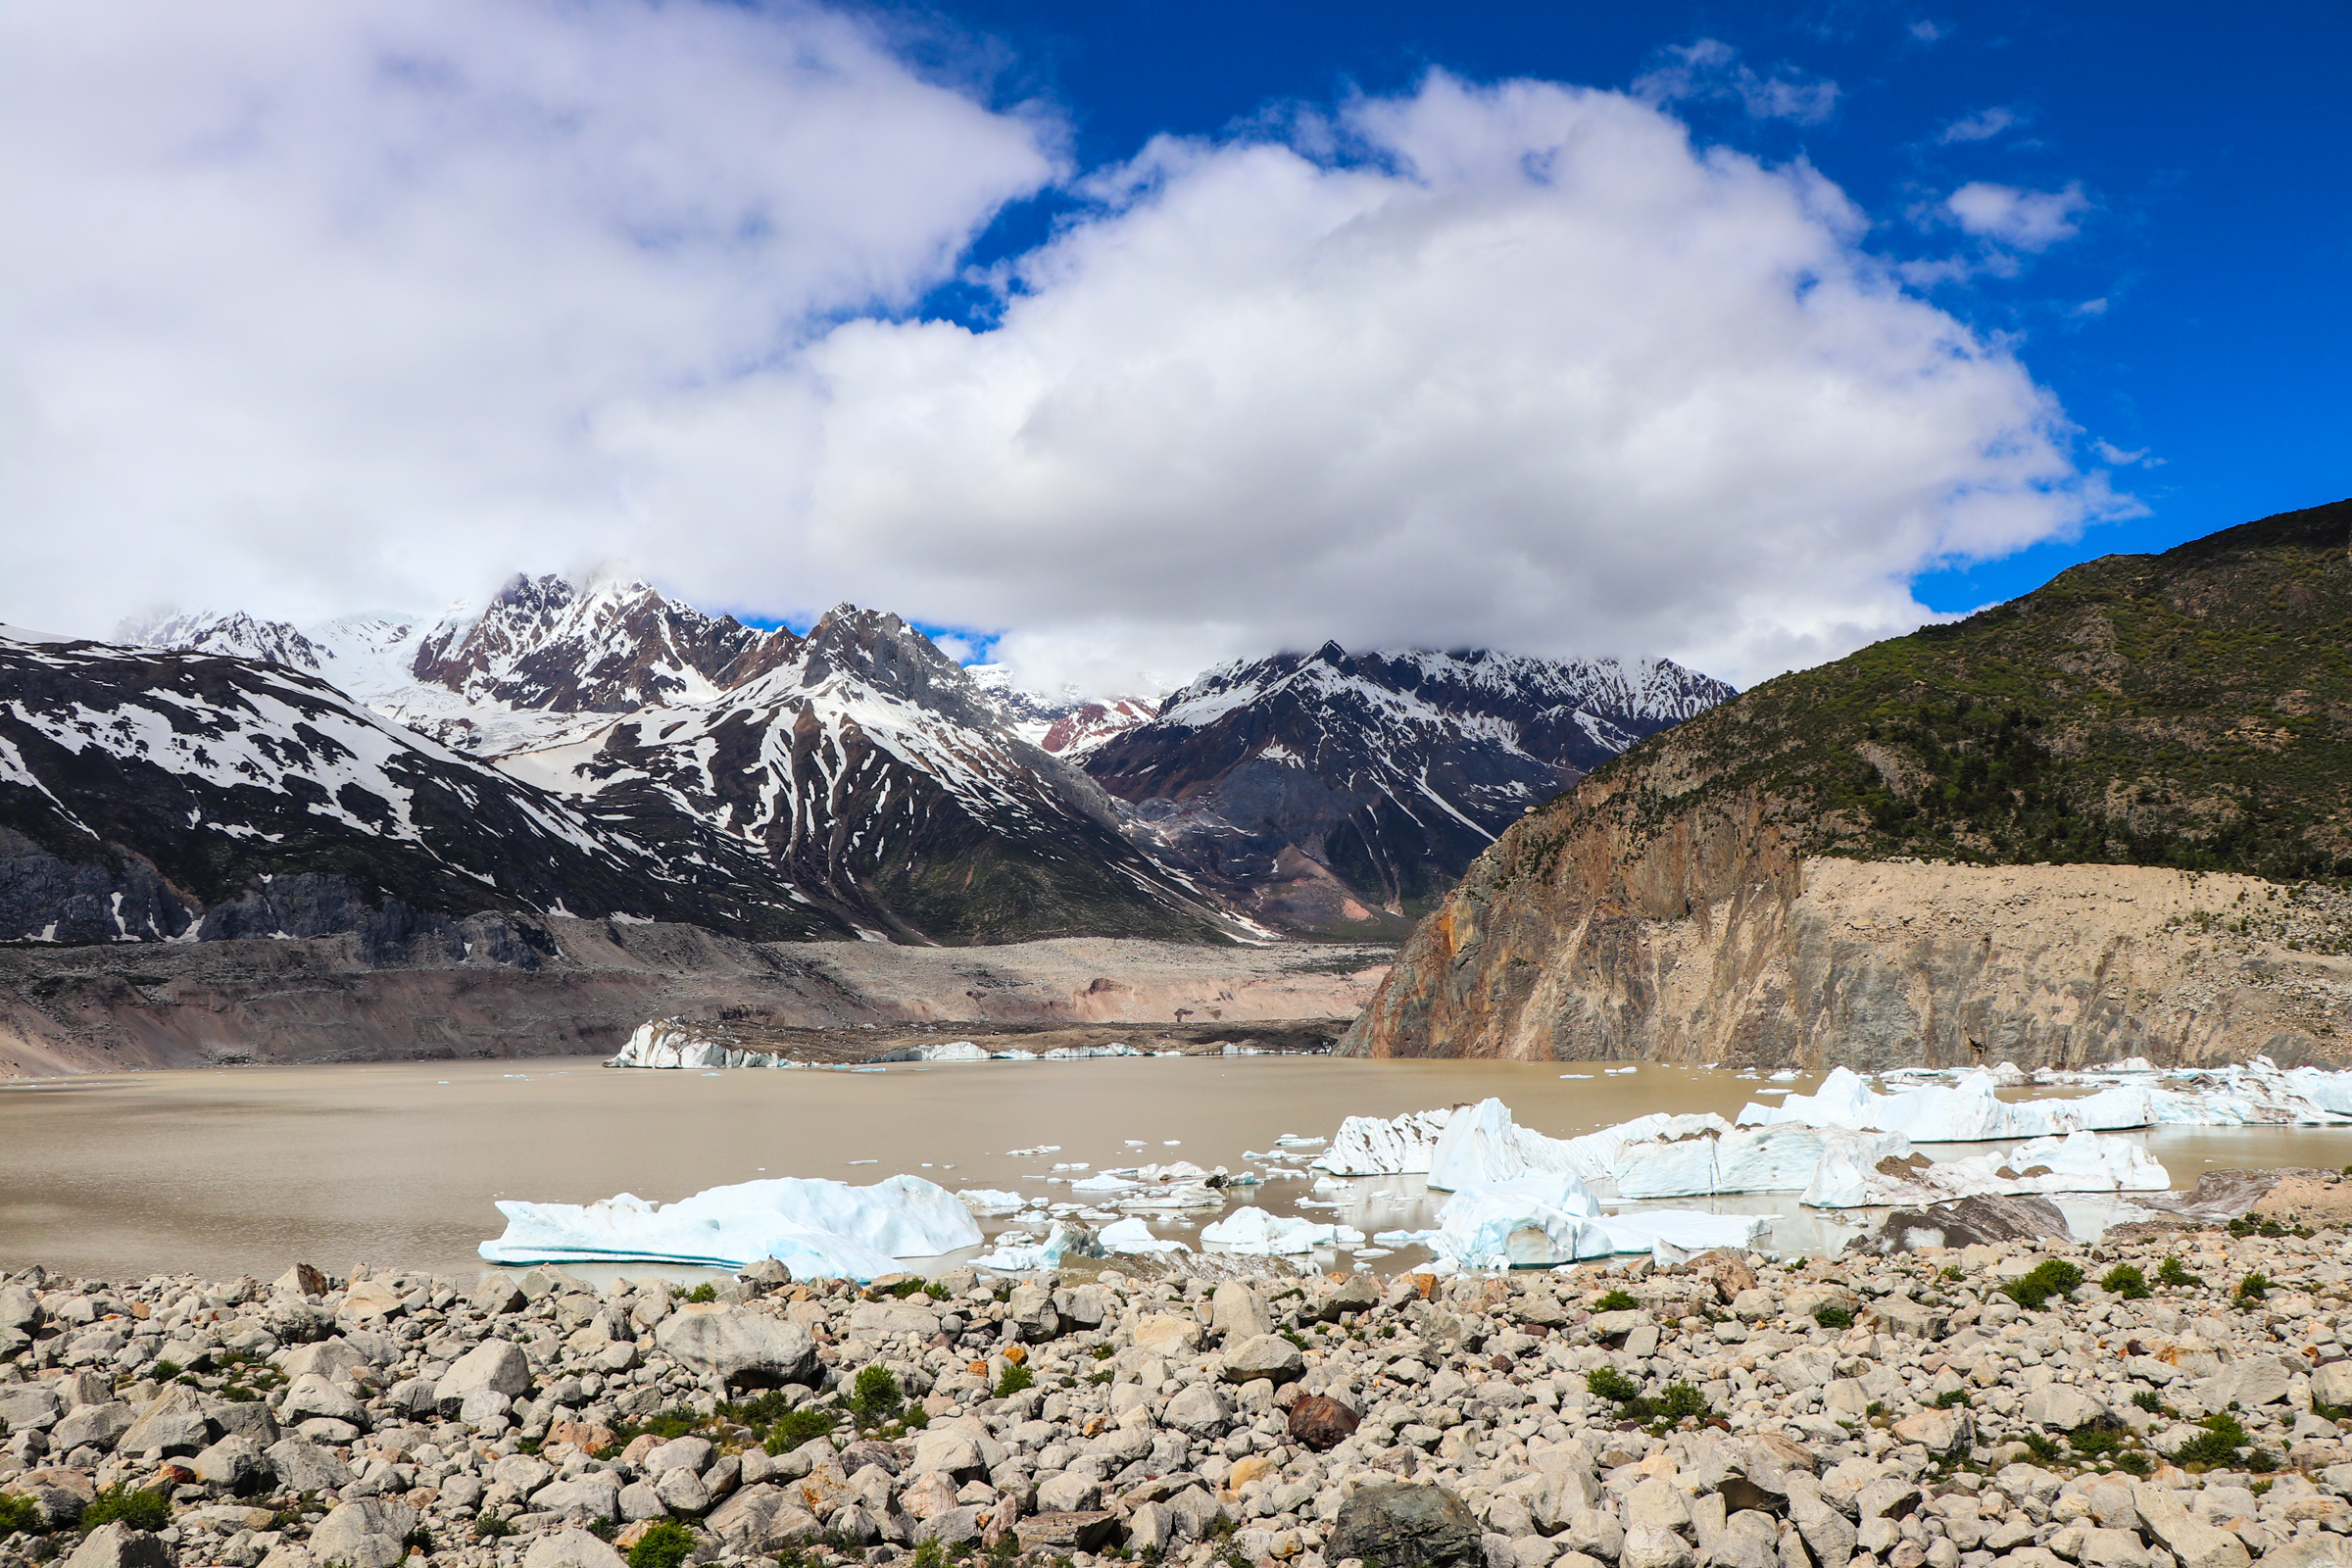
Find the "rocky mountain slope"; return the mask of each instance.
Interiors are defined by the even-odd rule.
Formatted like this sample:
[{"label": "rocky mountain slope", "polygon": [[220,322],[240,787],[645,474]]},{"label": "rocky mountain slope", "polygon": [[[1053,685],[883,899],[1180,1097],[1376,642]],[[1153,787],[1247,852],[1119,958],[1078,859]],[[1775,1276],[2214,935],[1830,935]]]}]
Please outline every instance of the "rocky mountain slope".
[{"label": "rocky mountain slope", "polygon": [[1613,1055],[1764,1063],[1965,1064],[1984,1054],[2037,1066],[2144,1054],[2161,1061],[2266,1052],[2282,1061],[2346,1058],[2352,1033],[2352,918],[2340,894],[2278,881],[2346,871],[2352,767],[2352,501],[2251,522],[2158,556],[2110,557],[2076,567],[2013,603],[1775,680],[1630,751],[1508,830],[1412,938],[1347,1049],[1375,1054]]},{"label": "rocky mountain slope", "polygon": [[1076,761],[1117,735],[1151,720],[1157,713],[1160,698],[1137,694],[1087,696],[1071,685],[1054,696],[1018,687],[1009,669],[1000,664],[972,664],[964,668],[983,695],[1021,738],[1051,754]]},{"label": "rocky mountain slope", "polygon": [[1330,643],[1318,651],[1216,667],[1170,696],[1154,719],[1108,738],[1086,756],[1087,771],[1133,808],[1140,840],[1198,870],[1203,882],[1270,923],[1306,931],[1401,934],[1509,823],[1642,737],[1687,719],[1733,695],[1731,687],[1664,661],[1551,661],[1493,654],[1417,651],[1351,655]]},{"label": "rocky mountain slope", "polygon": [[[546,911],[689,921],[761,938],[851,933],[848,922],[804,899],[757,854],[689,815],[629,824],[514,778],[387,721],[314,675],[246,658],[0,638],[0,939],[69,942],[203,939],[355,931],[388,961],[401,961],[414,944],[466,945],[458,922],[482,911]],[[528,942],[485,931],[485,942],[528,965]]]}]

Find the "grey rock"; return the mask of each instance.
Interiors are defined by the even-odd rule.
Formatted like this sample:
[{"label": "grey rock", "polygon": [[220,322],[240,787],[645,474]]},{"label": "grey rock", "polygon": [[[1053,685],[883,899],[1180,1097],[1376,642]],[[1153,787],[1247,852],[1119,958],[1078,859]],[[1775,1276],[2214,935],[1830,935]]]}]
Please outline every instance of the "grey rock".
[{"label": "grey rock", "polygon": [[619,1515],[618,1495],[621,1486],[619,1478],[611,1472],[584,1472],[570,1481],[557,1481],[531,1494],[530,1503],[535,1510],[553,1513],[568,1521],[613,1520]]},{"label": "grey rock", "polygon": [[2027,1421],[2045,1427],[2068,1431],[2086,1424],[2107,1414],[2105,1407],[2073,1386],[2053,1383],[2028,1391],[2023,1401],[2023,1414]]},{"label": "grey rock", "polygon": [[731,1545],[753,1552],[768,1552],[818,1539],[824,1528],[812,1513],[800,1506],[783,1489],[768,1484],[745,1487],[720,1505],[705,1520],[706,1528]]},{"label": "grey rock", "polygon": [[86,1538],[67,1560],[66,1568],[172,1568],[172,1556],[165,1543],[155,1535],[137,1530],[122,1522],[117,1521],[99,1527]]},{"label": "grey rock", "polygon": [[690,1436],[668,1442],[647,1451],[639,1465],[640,1471],[649,1477],[671,1469],[686,1468],[699,1474],[710,1465],[715,1450],[714,1446],[707,1439]]},{"label": "grey rock", "polygon": [[1229,1347],[1221,1358],[1220,1375],[1226,1383],[1243,1384],[1261,1378],[1268,1379],[1278,1385],[1296,1380],[1303,1373],[1303,1359],[1298,1348],[1279,1336],[1264,1334]]},{"label": "grey rock", "polygon": [[518,1347],[503,1339],[488,1339],[459,1357],[435,1385],[435,1402],[444,1416],[458,1417],[467,1395],[484,1389],[512,1398],[525,1392],[531,1383],[528,1358]]},{"label": "grey rock", "polygon": [[698,1372],[728,1387],[811,1382],[819,1370],[815,1344],[804,1329],[764,1312],[713,1303],[681,1303],[655,1329],[655,1343],[664,1352]]},{"label": "grey rock", "polygon": [[1006,1303],[1007,1321],[1014,1325],[1022,1340],[1028,1343],[1043,1343],[1058,1336],[1062,1330],[1059,1315],[1053,1304],[1052,1294],[1039,1284],[1029,1283],[1015,1288]]},{"label": "grey rock", "polygon": [[274,1359],[278,1368],[290,1380],[313,1374],[331,1379],[339,1377],[343,1373],[368,1367],[371,1363],[347,1338],[336,1337],[324,1341],[296,1347],[283,1352]]},{"label": "grey rock", "polygon": [[318,1418],[342,1422],[364,1431],[370,1425],[368,1413],[364,1404],[326,1377],[313,1373],[298,1377],[288,1387],[278,1402],[277,1415],[284,1422],[298,1426],[304,1421]]},{"label": "grey rock", "polygon": [[123,1433],[130,1429],[137,1417],[131,1405],[123,1400],[81,1405],[69,1413],[49,1431],[53,1451],[64,1453],[85,1445],[104,1450],[112,1449]]},{"label": "grey rock", "polygon": [[675,1467],[661,1472],[653,1482],[657,1494],[670,1513],[683,1516],[699,1516],[709,1511],[713,1501],[710,1492],[697,1472],[689,1468]]},{"label": "grey rock", "polygon": [[248,1438],[258,1447],[265,1449],[278,1441],[281,1434],[270,1406],[258,1399],[253,1400],[207,1402],[204,1409],[213,1426],[225,1435],[232,1434]]},{"label": "grey rock", "polygon": [[1397,1483],[1360,1487],[1342,1507],[1325,1548],[1325,1560],[1336,1563],[1352,1556],[1378,1568],[1484,1568],[1483,1535],[1473,1514],[1456,1494],[1437,1486]]},{"label": "grey rock", "polygon": [[514,1311],[525,1304],[526,1298],[511,1275],[499,1270],[491,1270],[482,1274],[469,1296],[470,1304],[492,1316]]},{"label": "grey rock", "polygon": [[2132,1488],[2133,1501],[2147,1535],[2173,1554],[2181,1568],[2246,1568],[2252,1557],[2236,1535],[2196,1520],[2174,1493],[2147,1483],[2135,1483]]},{"label": "grey rock", "polygon": [[982,1479],[989,1468],[978,1441],[966,1432],[950,1429],[925,1430],[916,1440],[910,1473],[946,1472],[958,1481]]},{"label": "grey rock", "polygon": [[667,1518],[668,1510],[653,1486],[642,1480],[623,1487],[617,1496],[620,1520],[632,1523],[649,1519]]},{"label": "grey rock", "polygon": [[355,1477],[349,1466],[330,1450],[298,1436],[284,1438],[264,1451],[281,1485],[287,1490],[295,1493],[337,1490],[351,1483]]},{"label": "grey rock", "polygon": [[543,1534],[531,1546],[522,1559],[522,1568],[619,1568],[624,1559],[612,1546],[586,1531],[574,1527]]},{"label": "grey rock", "polygon": [[1233,1414],[1231,1403],[1219,1388],[1209,1383],[1196,1382],[1188,1384],[1168,1400],[1161,1417],[1163,1425],[1193,1438],[1204,1438],[1220,1434]]},{"label": "grey rock", "polygon": [[1636,1524],[1627,1529],[1619,1560],[1622,1568],[1692,1568],[1695,1559],[1690,1543],[1678,1532],[1650,1524]]},{"label": "grey rock", "polygon": [[941,1332],[940,1313],[928,1308],[903,1301],[884,1300],[858,1303],[851,1309],[847,1330],[848,1338],[878,1337],[911,1334],[927,1341]]},{"label": "grey rock", "polygon": [[960,1506],[943,1511],[920,1523],[912,1533],[915,1544],[936,1541],[949,1547],[970,1544],[980,1541],[986,1510],[978,1506]]},{"label": "grey rock", "polygon": [[1212,1296],[1211,1332],[1231,1345],[1273,1333],[1272,1314],[1259,1293],[1244,1282],[1236,1280],[1219,1283]]},{"label": "grey rock", "polygon": [[[1078,1552],[1099,1550],[1117,1542],[1119,1520],[1116,1514],[1108,1511],[1046,1512],[1019,1521],[1012,1527],[1021,1551],[1060,1558]],[[1129,1549],[1139,1549],[1131,1523]]]},{"label": "grey rock", "polygon": [[1977,1196],[1916,1208],[1895,1208],[1877,1227],[1848,1243],[1845,1250],[1887,1255],[1926,1247],[1959,1248],[2017,1241],[2072,1243],[2072,1232],[2062,1212],[2047,1198]]},{"label": "grey rock", "polygon": [[248,1495],[267,1489],[274,1479],[274,1471],[269,1459],[251,1440],[240,1435],[231,1435],[221,1439],[195,1456],[190,1465],[198,1481],[208,1485],[222,1488],[237,1495]]},{"label": "grey rock", "polygon": [[54,1388],[45,1383],[0,1384],[0,1421],[11,1434],[28,1431],[43,1431],[56,1424],[64,1414],[63,1402]]},{"label": "grey rock", "polygon": [[398,1568],[407,1555],[406,1537],[416,1528],[417,1516],[410,1505],[381,1495],[338,1503],[313,1531],[309,1549],[319,1563],[346,1562],[353,1568]]},{"label": "grey rock", "polygon": [[1625,1531],[1615,1515],[1594,1507],[1584,1507],[1574,1512],[1558,1536],[1570,1550],[1611,1562],[1616,1561],[1623,1547]]},{"label": "grey rock", "polygon": [[1717,1535],[1709,1549],[1707,1559],[1714,1568],[1778,1568],[1780,1524],[1771,1514],[1755,1510],[1741,1510],[1731,1513],[1722,1532]]},{"label": "grey rock", "polygon": [[1663,1479],[1652,1478],[1636,1485],[1627,1497],[1621,1517],[1630,1541],[1632,1531],[1638,1526],[1650,1526],[1677,1532],[1687,1529],[1692,1523],[1690,1508],[1681,1488]]},{"label": "grey rock", "polygon": [[117,1451],[127,1453],[194,1454],[211,1443],[211,1426],[194,1390],[175,1385],[150,1403],[133,1424],[117,1440]]},{"label": "grey rock", "polygon": [[1036,1492],[1037,1508],[1044,1511],[1062,1513],[1088,1512],[1098,1508],[1102,1499],[1102,1488],[1096,1478],[1082,1471],[1066,1471],[1039,1483]]}]

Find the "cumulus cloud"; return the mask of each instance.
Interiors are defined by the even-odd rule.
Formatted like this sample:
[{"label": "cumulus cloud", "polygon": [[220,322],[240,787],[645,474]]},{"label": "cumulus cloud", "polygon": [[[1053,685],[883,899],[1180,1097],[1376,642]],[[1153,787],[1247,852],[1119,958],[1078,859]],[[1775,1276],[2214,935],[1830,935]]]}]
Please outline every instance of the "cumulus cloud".
[{"label": "cumulus cloud", "polygon": [[695,604],[802,618],[845,597],[957,629],[1034,681],[1124,687],[1184,678],[1208,661],[1323,641],[1671,655],[1743,683],[1921,623],[1907,578],[1932,564],[2002,555],[2126,506],[2071,461],[2072,426],[2012,352],[1917,297],[1865,247],[1866,218],[1819,172],[1698,146],[1667,110],[1621,92],[1449,79],[1215,140],[1167,139],[1072,186],[1083,203],[1046,245],[974,281],[1002,290],[1001,323],[984,332],[906,314],[995,212],[1060,174],[1055,125],[918,77],[862,28],[823,11],[639,3],[258,5],[195,20],[164,6],[142,16],[29,3],[0,14],[0,135],[48,155],[9,170],[13,210],[53,213],[42,246],[8,248],[0,619],[92,631],[161,599],[299,613],[431,605],[511,571],[623,560]]},{"label": "cumulus cloud", "polygon": [[1992,138],[2021,122],[2015,112],[2004,107],[1991,107],[1961,118],[1945,125],[1936,139],[1945,145],[1984,141]]},{"label": "cumulus cloud", "polygon": [[1791,75],[1765,76],[1738,61],[1736,49],[1720,40],[1705,37],[1690,45],[1670,47],[1659,52],[1658,63],[1634,80],[1634,96],[1653,105],[1725,98],[1738,101],[1755,119],[1785,119],[1800,123],[1820,123],[1834,112],[1840,89],[1833,80],[1803,81]]},{"label": "cumulus cloud", "polygon": [[1059,172],[1058,128],[1045,116],[998,113],[917,75],[862,24],[809,5],[637,0],[242,0],[230,6],[23,0],[0,10],[0,177],[17,223],[0,261],[0,429],[7,430],[0,583],[12,612],[102,624],[109,595],[172,595],[322,610],[438,600],[524,565],[559,567],[617,555],[660,565],[629,498],[638,481],[601,432],[620,409],[731,379],[795,353],[830,315],[905,305],[951,271],[978,226]]},{"label": "cumulus cloud", "polygon": [[2078,184],[2070,183],[2062,192],[2034,191],[1983,181],[1972,181],[1955,190],[1944,204],[1946,213],[1966,232],[2021,251],[2039,252],[2080,232],[2076,217],[2091,205]]}]

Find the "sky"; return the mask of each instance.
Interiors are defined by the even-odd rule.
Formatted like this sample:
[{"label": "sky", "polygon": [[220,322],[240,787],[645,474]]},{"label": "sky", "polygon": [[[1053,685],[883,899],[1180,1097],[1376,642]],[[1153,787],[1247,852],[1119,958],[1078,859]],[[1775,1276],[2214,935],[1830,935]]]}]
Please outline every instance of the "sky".
[{"label": "sky", "polygon": [[1288,646],[1494,646],[1532,654],[1667,656],[1743,685],[2027,590],[2069,564],[2352,495],[2352,210],[2338,87],[2352,59],[2352,6],[2289,1],[2230,12],[2167,4],[1428,5],[1004,0],[896,8],[634,0],[242,0],[237,4],[24,0],[0,12],[0,196],[24,220],[0,249],[0,620],[88,635],[166,609],[243,609],[303,623],[353,612],[433,612],[518,570],[636,574],[702,608],[800,626],[842,600],[895,611],[1036,685],[1129,691]]}]

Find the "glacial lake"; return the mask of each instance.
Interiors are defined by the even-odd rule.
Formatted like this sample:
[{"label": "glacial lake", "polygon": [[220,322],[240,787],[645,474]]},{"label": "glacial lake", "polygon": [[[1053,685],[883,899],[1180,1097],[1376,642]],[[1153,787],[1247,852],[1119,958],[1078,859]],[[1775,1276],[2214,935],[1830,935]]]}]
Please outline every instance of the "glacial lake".
[{"label": "glacial lake", "polygon": [[[483,1267],[475,1248],[504,1228],[496,1198],[587,1203],[625,1191],[661,1201],[761,1176],[830,1177],[860,1184],[906,1171],[943,1184],[1071,1196],[1046,1178],[1173,1159],[1270,1174],[1230,1200],[1376,1230],[1428,1228],[1442,1200],[1411,1176],[1355,1180],[1339,1209],[1298,1207],[1312,1184],[1247,1156],[1287,1134],[1329,1138],[1347,1114],[1391,1116],[1496,1095],[1525,1126],[1567,1137],[1656,1110],[1736,1112],[1765,1088],[1811,1092],[1815,1077],[1775,1085],[1717,1069],[1604,1063],[1354,1060],[1286,1055],[892,1065],[881,1071],[656,1071],[604,1069],[599,1058],[231,1068],[48,1080],[0,1088],[0,1271],[39,1262],[54,1271],[119,1280],[162,1272],[273,1278],[297,1259],[339,1273],[363,1262],[468,1277]],[[2210,1168],[2352,1164],[2352,1129],[2197,1129],[2134,1133],[2184,1189]],[[1773,1214],[1772,1249],[1813,1253],[1840,1245],[1868,1213],[1818,1214],[1787,1194],[1624,1205]],[[2059,1199],[2080,1230],[2094,1231],[2114,1209],[2106,1200]],[[1160,1234],[1192,1242],[1214,1210],[1152,1223]],[[695,1277],[692,1271],[622,1265],[577,1273]],[[1411,1247],[1373,1261],[1381,1270],[1419,1265],[1428,1253]],[[1984,1146],[1937,1146],[1939,1158],[1982,1152]]]}]

